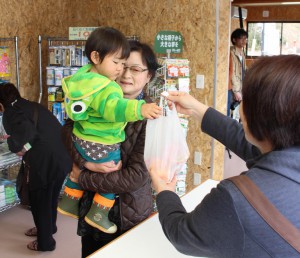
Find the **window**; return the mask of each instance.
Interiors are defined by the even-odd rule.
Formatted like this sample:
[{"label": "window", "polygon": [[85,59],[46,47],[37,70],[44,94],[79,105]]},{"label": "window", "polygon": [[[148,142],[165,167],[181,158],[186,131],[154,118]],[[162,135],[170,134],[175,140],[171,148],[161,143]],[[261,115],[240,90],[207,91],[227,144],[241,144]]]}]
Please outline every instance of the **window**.
[{"label": "window", "polygon": [[247,26],[248,28],[248,33],[247,56],[252,57],[264,56],[268,55],[295,54],[300,55],[300,23],[292,22],[294,23],[280,22],[248,22]]}]

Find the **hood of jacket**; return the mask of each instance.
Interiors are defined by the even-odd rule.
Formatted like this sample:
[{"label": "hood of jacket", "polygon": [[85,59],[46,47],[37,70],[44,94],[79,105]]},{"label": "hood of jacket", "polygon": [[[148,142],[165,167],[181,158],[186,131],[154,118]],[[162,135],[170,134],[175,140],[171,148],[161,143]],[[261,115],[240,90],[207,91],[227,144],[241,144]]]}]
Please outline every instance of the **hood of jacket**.
[{"label": "hood of jacket", "polygon": [[276,150],[262,155],[253,160],[246,165],[252,169],[258,169],[271,172],[280,175],[298,183],[300,183],[300,146],[295,146],[287,148],[280,150]]},{"label": "hood of jacket", "polygon": [[79,69],[75,74],[67,77],[63,78],[62,82],[62,86],[65,96],[71,100],[77,100],[86,98],[104,88],[111,83],[115,83],[106,77],[102,75],[96,73],[90,72],[92,65],[88,64]]}]

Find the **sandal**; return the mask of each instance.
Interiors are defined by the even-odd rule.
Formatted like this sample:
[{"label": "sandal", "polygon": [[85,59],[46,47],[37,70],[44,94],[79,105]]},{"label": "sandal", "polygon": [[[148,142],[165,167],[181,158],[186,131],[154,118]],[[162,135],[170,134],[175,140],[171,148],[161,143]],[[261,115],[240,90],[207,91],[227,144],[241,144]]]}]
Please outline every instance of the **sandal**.
[{"label": "sandal", "polygon": [[38,228],[34,227],[30,229],[25,232],[25,235],[28,236],[37,236],[37,229]]},{"label": "sandal", "polygon": [[27,248],[30,250],[36,251],[40,251],[38,249],[38,244],[37,240],[35,240],[31,242],[27,245]]}]

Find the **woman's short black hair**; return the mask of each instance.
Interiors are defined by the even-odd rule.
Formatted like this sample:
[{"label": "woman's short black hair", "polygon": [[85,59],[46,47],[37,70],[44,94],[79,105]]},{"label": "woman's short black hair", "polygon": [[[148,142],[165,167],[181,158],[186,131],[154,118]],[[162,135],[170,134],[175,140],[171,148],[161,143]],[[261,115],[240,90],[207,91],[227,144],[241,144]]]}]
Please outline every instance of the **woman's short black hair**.
[{"label": "woman's short black hair", "polygon": [[0,103],[6,108],[11,105],[12,101],[13,102],[17,99],[21,98],[20,94],[18,90],[15,86],[14,84],[7,82],[3,83],[0,83]]},{"label": "woman's short black hair", "polygon": [[248,32],[243,29],[239,28],[239,29],[234,30],[231,35],[231,41],[234,46],[235,44],[234,39],[238,39],[245,36],[247,39],[248,37]]},{"label": "woman's short black hair", "polygon": [[89,36],[86,42],[85,47],[85,52],[88,59],[92,64],[91,55],[92,51],[98,51],[101,63],[105,57],[109,54],[113,54],[120,50],[122,51],[121,55],[121,59],[127,59],[130,53],[128,41],[124,34],[118,30],[114,28],[110,27],[99,27],[92,32]]},{"label": "woman's short black hair", "polygon": [[250,132],[259,141],[268,139],[275,149],[280,149],[295,145],[300,145],[300,56],[296,55],[282,55],[280,56],[262,57],[256,61],[247,71],[244,78],[242,90],[243,100],[243,111]]},{"label": "woman's short black hair", "polygon": [[151,47],[148,45],[135,40],[129,40],[130,50],[130,52],[135,52],[135,51],[140,53],[142,58],[142,61],[145,66],[147,66],[147,68],[151,77],[150,82],[155,76],[156,70],[160,67],[157,61],[156,55],[154,53]]}]

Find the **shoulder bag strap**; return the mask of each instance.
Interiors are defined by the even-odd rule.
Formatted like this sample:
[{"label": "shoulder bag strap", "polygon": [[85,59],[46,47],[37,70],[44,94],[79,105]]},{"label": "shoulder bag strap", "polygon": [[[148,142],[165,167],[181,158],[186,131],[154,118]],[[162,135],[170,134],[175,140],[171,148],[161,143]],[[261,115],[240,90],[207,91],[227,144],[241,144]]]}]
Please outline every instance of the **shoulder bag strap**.
[{"label": "shoulder bag strap", "polygon": [[37,127],[38,115],[38,104],[35,102],[33,102],[34,106],[33,119],[35,127]]},{"label": "shoulder bag strap", "polygon": [[285,217],[279,212],[275,206],[271,203],[250,178],[245,175],[241,175],[226,179],[234,183],[235,185],[241,192],[247,200],[263,219],[288,243],[297,251],[300,253],[300,231]]}]

